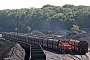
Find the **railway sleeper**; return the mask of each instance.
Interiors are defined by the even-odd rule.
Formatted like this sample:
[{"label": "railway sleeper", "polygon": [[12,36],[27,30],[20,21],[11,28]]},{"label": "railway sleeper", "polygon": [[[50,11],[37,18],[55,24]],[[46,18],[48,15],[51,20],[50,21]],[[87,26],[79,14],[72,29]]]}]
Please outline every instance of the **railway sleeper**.
[{"label": "railway sleeper", "polygon": [[32,51],[31,54],[44,54],[44,52],[42,51]]},{"label": "railway sleeper", "polygon": [[39,47],[31,47],[31,49],[42,49]]},{"label": "railway sleeper", "polygon": [[32,54],[31,56],[31,60],[46,60],[46,58],[45,54]]},{"label": "railway sleeper", "polygon": [[40,49],[33,49],[30,51],[43,51]]}]

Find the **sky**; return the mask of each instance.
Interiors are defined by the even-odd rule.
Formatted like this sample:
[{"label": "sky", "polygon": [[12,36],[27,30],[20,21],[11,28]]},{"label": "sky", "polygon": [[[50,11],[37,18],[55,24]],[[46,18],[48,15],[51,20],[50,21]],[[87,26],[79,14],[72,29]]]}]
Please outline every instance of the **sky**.
[{"label": "sky", "polygon": [[70,4],[78,6],[79,5],[81,5],[90,6],[90,0],[0,0],[0,10],[7,9],[14,9],[27,8],[33,7],[36,8],[41,8],[43,6],[48,4],[56,6],[62,6],[66,4]]}]

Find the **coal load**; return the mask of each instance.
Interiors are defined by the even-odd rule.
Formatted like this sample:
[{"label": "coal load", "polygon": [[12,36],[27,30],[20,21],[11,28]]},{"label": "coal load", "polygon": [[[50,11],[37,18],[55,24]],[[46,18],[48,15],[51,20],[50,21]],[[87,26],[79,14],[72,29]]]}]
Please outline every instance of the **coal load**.
[{"label": "coal load", "polygon": [[77,31],[72,31],[67,35],[67,39],[73,39],[83,41],[87,41],[90,49],[90,40],[89,42],[90,38],[90,32],[87,32],[83,30],[75,30]]},{"label": "coal load", "polygon": [[29,34],[34,35],[41,36],[45,36],[43,33],[37,30],[34,30]]},{"label": "coal load", "polygon": [[69,32],[70,31],[64,30],[60,30],[56,32],[52,35],[62,36],[60,37],[65,38],[66,38]]}]

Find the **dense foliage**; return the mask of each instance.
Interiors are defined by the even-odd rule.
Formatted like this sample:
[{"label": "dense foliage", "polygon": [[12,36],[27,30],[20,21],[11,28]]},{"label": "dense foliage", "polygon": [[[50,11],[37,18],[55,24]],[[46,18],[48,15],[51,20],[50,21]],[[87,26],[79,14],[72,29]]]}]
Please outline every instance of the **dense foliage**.
[{"label": "dense foliage", "polygon": [[69,30],[74,27],[72,26],[75,25],[79,26],[79,28],[89,28],[90,24],[90,6],[76,6],[67,4],[61,7],[59,6],[48,5],[45,5],[41,8],[32,8],[16,9],[11,9],[13,10],[8,9],[4,10],[0,10],[0,32],[5,31],[16,31],[17,29],[17,19],[18,21],[19,27],[18,31],[19,29],[19,32],[30,32],[30,30],[56,30],[65,29]]}]

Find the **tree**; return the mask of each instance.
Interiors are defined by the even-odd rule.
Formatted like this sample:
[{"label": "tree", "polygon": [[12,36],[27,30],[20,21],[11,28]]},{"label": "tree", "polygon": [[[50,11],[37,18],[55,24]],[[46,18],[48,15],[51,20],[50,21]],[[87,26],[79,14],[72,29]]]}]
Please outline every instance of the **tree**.
[{"label": "tree", "polygon": [[74,26],[70,29],[73,30],[79,30],[79,26],[77,25],[72,25]]},{"label": "tree", "polygon": [[16,26],[17,28],[17,20],[16,18],[18,15],[19,19],[18,17],[19,27],[19,31],[22,32],[27,32],[27,33],[33,30],[58,30],[62,29],[73,30],[78,30],[80,26],[80,30],[82,28],[89,28],[90,26],[90,6],[76,6],[68,4],[67,4],[63,6],[55,6],[51,5],[47,4],[49,5],[45,5],[41,8],[32,8],[16,9],[9,10],[9,9],[4,10],[0,10],[0,32],[5,31],[15,31],[17,30]]}]

